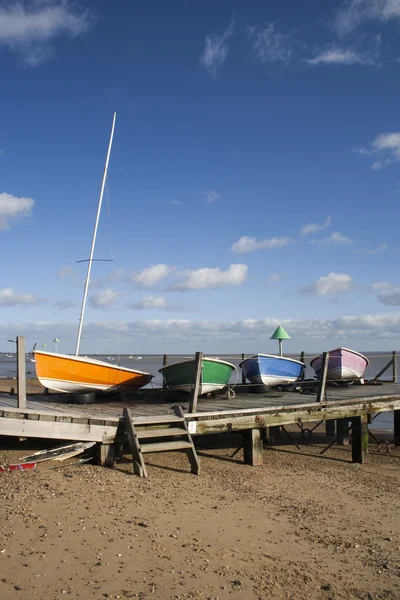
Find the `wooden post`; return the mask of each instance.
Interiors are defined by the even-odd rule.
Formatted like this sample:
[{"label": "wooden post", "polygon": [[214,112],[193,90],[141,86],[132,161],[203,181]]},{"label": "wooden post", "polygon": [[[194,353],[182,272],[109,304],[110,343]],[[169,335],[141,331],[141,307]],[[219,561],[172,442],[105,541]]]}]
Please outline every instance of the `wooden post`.
[{"label": "wooden post", "polygon": [[269,428],[270,427],[262,427],[260,431],[261,439],[263,444],[269,444],[270,435]]},{"label": "wooden post", "polygon": [[117,448],[115,443],[101,443],[99,449],[99,461],[100,465],[104,467],[113,468],[115,464],[116,456],[117,452]]},{"label": "wooden post", "polygon": [[254,466],[261,466],[263,463],[263,446],[260,431],[260,429],[250,429],[243,432],[244,460],[245,464],[248,464]]},{"label": "wooden post", "polygon": [[395,437],[394,444],[396,446],[400,446],[400,410],[396,410],[395,412],[394,410],[394,439]]},{"label": "wooden post", "polygon": [[327,375],[329,360],[329,352],[325,352],[323,355],[322,364],[320,374],[320,379],[318,389],[316,402],[322,402],[325,398],[325,394]]},{"label": "wooden post", "polygon": [[[246,377],[243,371],[242,372],[242,384],[245,384],[246,382]],[[242,360],[246,359],[245,358],[245,354],[243,352],[242,354]]]},{"label": "wooden post", "polygon": [[352,417],[352,463],[363,463],[368,453],[368,422],[367,415],[362,415],[361,417]]},{"label": "wooden post", "polygon": [[393,368],[393,383],[397,383],[397,352],[395,351],[392,352]]},{"label": "wooden post", "polygon": [[349,433],[348,435],[349,424],[348,419],[343,418],[341,419],[337,419],[336,424],[336,426],[337,444],[346,446],[349,445]]},{"label": "wooden post", "polygon": [[196,412],[197,408],[197,404],[202,375],[202,368],[203,352],[196,352],[195,359],[195,368],[194,372],[195,378],[192,387],[189,406],[189,413]]},{"label": "wooden post", "polygon": [[336,421],[331,419],[327,420],[326,419],[325,425],[326,435],[329,437],[335,437],[336,433]]},{"label": "wooden post", "polygon": [[[166,366],[168,363],[168,357],[165,353],[163,356],[163,361],[162,366]],[[164,392],[167,391],[167,386],[163,377],[163,390]]]},{"label": "wooden post", "polygon": [[[303,351],[301,351],[300,358],[300,362],[304,363],[305,359],[305,352]],[[300,380],[304,380],[305,378],[305,373],[306,369],[303,369],[302,374],[300,378]]]},{"label": "wooden post", "polygon": [[26,345],[24,336],[18,336],[17,339],[17,408],[26,408],[26,360],[25,351]]},{"label": "wooden post", "polygon": [[303,351],[301,351],[300,357],[299,361],[304,363],[305,356],[305,352]]}]

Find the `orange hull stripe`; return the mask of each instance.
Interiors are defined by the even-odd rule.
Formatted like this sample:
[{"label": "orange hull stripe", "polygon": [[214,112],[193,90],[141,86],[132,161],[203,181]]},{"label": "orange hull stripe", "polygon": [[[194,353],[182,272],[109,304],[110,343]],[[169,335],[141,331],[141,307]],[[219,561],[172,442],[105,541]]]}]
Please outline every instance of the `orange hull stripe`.
[{"label": "orange hull stripe", "polygon": [[43,378],[64,381],[71,381],[88,384],[98,384],[110,386],[125,386],[140,387],[147,384],[151,379],[149,375],[125,371],[111,367],[84,362],[77,361],[68,358],[60,357],[56,355],[50,356],[39,354],[35,354],[36,364],[36,370],[38,378]]}]

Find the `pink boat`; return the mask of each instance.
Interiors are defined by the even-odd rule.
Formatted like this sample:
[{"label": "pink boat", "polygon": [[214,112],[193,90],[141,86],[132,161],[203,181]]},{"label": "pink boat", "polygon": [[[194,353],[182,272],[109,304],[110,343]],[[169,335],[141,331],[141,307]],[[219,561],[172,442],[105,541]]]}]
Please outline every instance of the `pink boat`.
[{"label": "pink boat", "polygon": [[[355,351],[345,348],[336,348],[336,349],[329,351],[329,357],[327,379],[333,381],[344,380],[344,381],[360,379],[364,374],[369,362],[365,356]],[[321,355],[311,360],[310,363],[318,378],[322,367],[323,355]]]}]

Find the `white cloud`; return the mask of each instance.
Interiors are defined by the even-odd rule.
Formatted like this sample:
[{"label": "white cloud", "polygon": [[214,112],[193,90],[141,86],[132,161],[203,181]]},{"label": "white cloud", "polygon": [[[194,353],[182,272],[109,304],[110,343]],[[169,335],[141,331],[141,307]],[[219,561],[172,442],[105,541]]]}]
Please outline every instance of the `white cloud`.
[{"label": "white cloud", "polygon": [[205,67],[212,76],[215,77],[227,58],[229,51],[229,46],[228,42],[233,35],[234,31],[234,23],[232,21],[223,34],[215,33],[206,36],[205,41],[205,46],[200,60],[201,64]]},{"label": "white cloud", "polygon": [[243,253],[252,252],[258,250],[271,249],[285,246],[291,242],[291,239],[288,237],[274,237],[274,238],[257,241],[255,237],[242,236],[238,241],[233,244],[231,250],[236,253]]},{"label": "white cloud", "polygon": [[89,300],[90,305],[94,308],[104,308],[112,306],[123,293],[114,291],[115,290],[107,289],[99,292],[91,296]]},{"label": "white cloud", "polygon": [[253,50],[257,58],[264,63],[273,63],[280,62],[287,64],[291,58],[292,52],[292,42],[290,36],[276,31],[275,24],[273,23],[268,23],[265,28],[249,27],[248,29],[248,33],[253,42]]},{"label": "white cloud", "polygon": [[344,235],[339,232],[335,231],[329,237],[320,240],[314,239],[310,243],[318,245],[331,245],[329,244],[338,245],[349,245],[353,243],[353,240]]},{"label": "white cloud", "polygon": [[341,34],[347,34],[365,23],[370,21],[385,22],[392,20],[400,19],[400,0],[348,0],[341,5],[337,12],[334,24],[334,28]]},{"label": "white cloud", "polygon": [[328,216],[323,224],[318,225],[320,224],[311,223],[303,227],[300,231],[301,235],[307,235],[311,233],[315,233],[324,229],[328,227],[332,224],[332,220],[330,216]]},{"label": "white cloud", "polygon": [[17,197],[4,192],[0,194],[0,229],[5,229],[9,228],[9,222],[13,219],[30,216],[35,201],[31,198],[21,197]]},{"label": "white cloud", "polygon": [[374,255],[384,251],[387,250],[388,246],[387,244],[382,244],[371,250],[364,250],[360,253],[367,255]]},{"label": "white cloud", "polygon": [[376,58],[362,54],[351,48],[343,48],[335,46],[332,46],[321,52],[312,58],[305,61],[310,65],[355,65],[376,65]]},{"label": "white cloud", "polygon": [[205,190],[204,194],[205,200],[206,202],[211,204],[222,198],[221,194],[214,190]]},{"label": "white cloud", "polygon": [[146,296],[138,302],[130,304],[130,307],[136,309],[158,309],[158,308],[162,309],[166,309],[166,301],[165,297],[161,296]]},{"label": "white cloud", "polygon": [[0,306],[24,306],[35,305],[39,303],[40,299],[30,294],[16,294],[12,288],[5,288],[0,291]]},{"label": "white cloud", "polygon": [[361,147],[354,149],[358,154],[370,156],[373,155],[380,155],[379,159],[375,160],[371,166],[371,170],[379,170],[392,163],[400,160],[400,132],[390,132],[386,133],[380,134],[371,142],[370,148]]},{"label": "white cloud", "polygon": [[281,280],[281,276],[278,274],[273,274],[268,277],[268,281],[271,283],[275,283]]},{"label": "white cloud", "polygon": [[166,264],[158,264],[146,268],[139,273],[130,277],[129,280],[136,285],[136,287],[143,289],[149,289],[153,287],[160,281],[168,276],[175,268]]},{"label": "white cloud", "polygon": [[247,265],[241,264],[232,264],[226,271],[222,271],[219,267],[215,268],[202,268],[195,270],[190,270],[182,272],[184,279],[172,285],[170,289],[180,290],[182,291],[189,290],[212,289],[243,284],[246,278],[248,269]]},{"label": "white cloud", "polygon": [[390,289],[385,289],[380,292],[378,296],[378,300],[383,304],[388,305],[393,305],[397,306],[400,305],[400,287],[394,287]]},{"label": "white cloud", "polygon": [[[278,325],[282,325],[292,338],[286,347],[288,351],[321,351],[327,348],[345,344],[363,350],[378,350],[384,345],[390,343],[394,349],[400,337],[400,310],[392,313],[342,316],[338,318],[306,318],[290,319],[279,316],[262,319],[247,318],[242,320],[220,321],[199,321],[183,319],[157,319],[120,322],[118,327],[121,352],[132,352],[132,339],[140,353],[177,352],[194,352],[200,348],[209,353],[219,353],[246,352],[248,348],[263,347],[275,348],[269,338]],[[50,344],[56,336],[61,340],[66,353],[74,351],[76,337],[76,322],[20,322],[0,324],[0,339],[6,340],[20,334],[26,336],[28,349],[36,342]],[[99,348],[104,348],[106,352],[112,352],[113,345],[112,341],[115,337],[115,322],[86,322],[81,346],[83,353],[97,352]],[[2,348],[8,348],[5,341]]]},{"label": "white cloud", "polygon": [[373,290],[380,290],[387,289],[392,287],[392,284],[385,282],[376,282],[378,283],[373,283],[372,286],[371,286]]},{"label": "white cloud", "polygon": [[350,291],[353,286],[353,281],[350,275],[330,272],[328,275],[321,277],[311,285],[303,288],[300,291],[317,295],[319,296],[323,295],[327,295]]},{"label": "white cloud", "polygon": [[54,54],[54,49],[48,44],[60,36],[76,37],[83,33],[90,27],[92,19],[89,11],[80,9],[78,3],[67,0],[27,0],[10,3],[4,3],[0,10],[0,46],[8,47],[12,51],[18,54],[27,65],[35,67]]}]

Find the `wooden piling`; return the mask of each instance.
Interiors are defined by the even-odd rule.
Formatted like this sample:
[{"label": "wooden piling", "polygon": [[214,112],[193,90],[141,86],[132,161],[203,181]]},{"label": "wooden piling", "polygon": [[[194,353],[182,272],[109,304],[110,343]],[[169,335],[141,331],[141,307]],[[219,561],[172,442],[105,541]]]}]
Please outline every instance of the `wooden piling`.
[{"label": "wooden piling", "polygon": [[[243,371],[242,372],[242,376],[241,374],[242,381],[241,379],[242,384],[245,384],[246,382],[246,377]],[[245,354],[243,353],[241,354],[242,360],[242,362],[245,358]]]},{"label": "wooden piling", "polygon": [[195,377],[191,392],[189,407],[189,413],[196,412],[197,408],[197,404],[200,386],[201,382],[203,353],[201,352],[196,352],[195,359],[195,369],[194,373]]},{"label": "wooden piling", "polygon": [[352,418],[352,463],[363,463],[368,453],[368,422],[367,415],[363,415],[361,416]]},{"label": "wooden piling", "polygon": [[320,379],[318,389],[316,402],[320,402],[325,399],[325,395],[327,376],[329,360],[329,352],[324,352],[322,362],[320,374]]},{"label": "wooden piling", "polygon": [[393,414],[394,414],[394,445],[396,446],[400,446],[400,410],[395,410]]},{"label": "wooden piling", "polygon": [[249,429],[242,433],[243,438],[244,458],[244,463],[253,466],[259,466],[263,465],[263,445],[261,437],[260,429]]},{"label": "wooden piling", "polygon": [[26,350],[25,337],[23,336],[18,336],[17,339],[17,408],[26,408],[26,358],[25,354]]},{"label": "wooden piling", "polygon": [[100,443],[99,446],[99,461],[100,465],[104,467],[113,468],[115,464],[117,452],[117,447],[115,443]]},{"label": "wooden piling", "polygon": [[325,421],[325,428],[327,437],[335,437],[336,433],[336,421],[331,419]]}]

